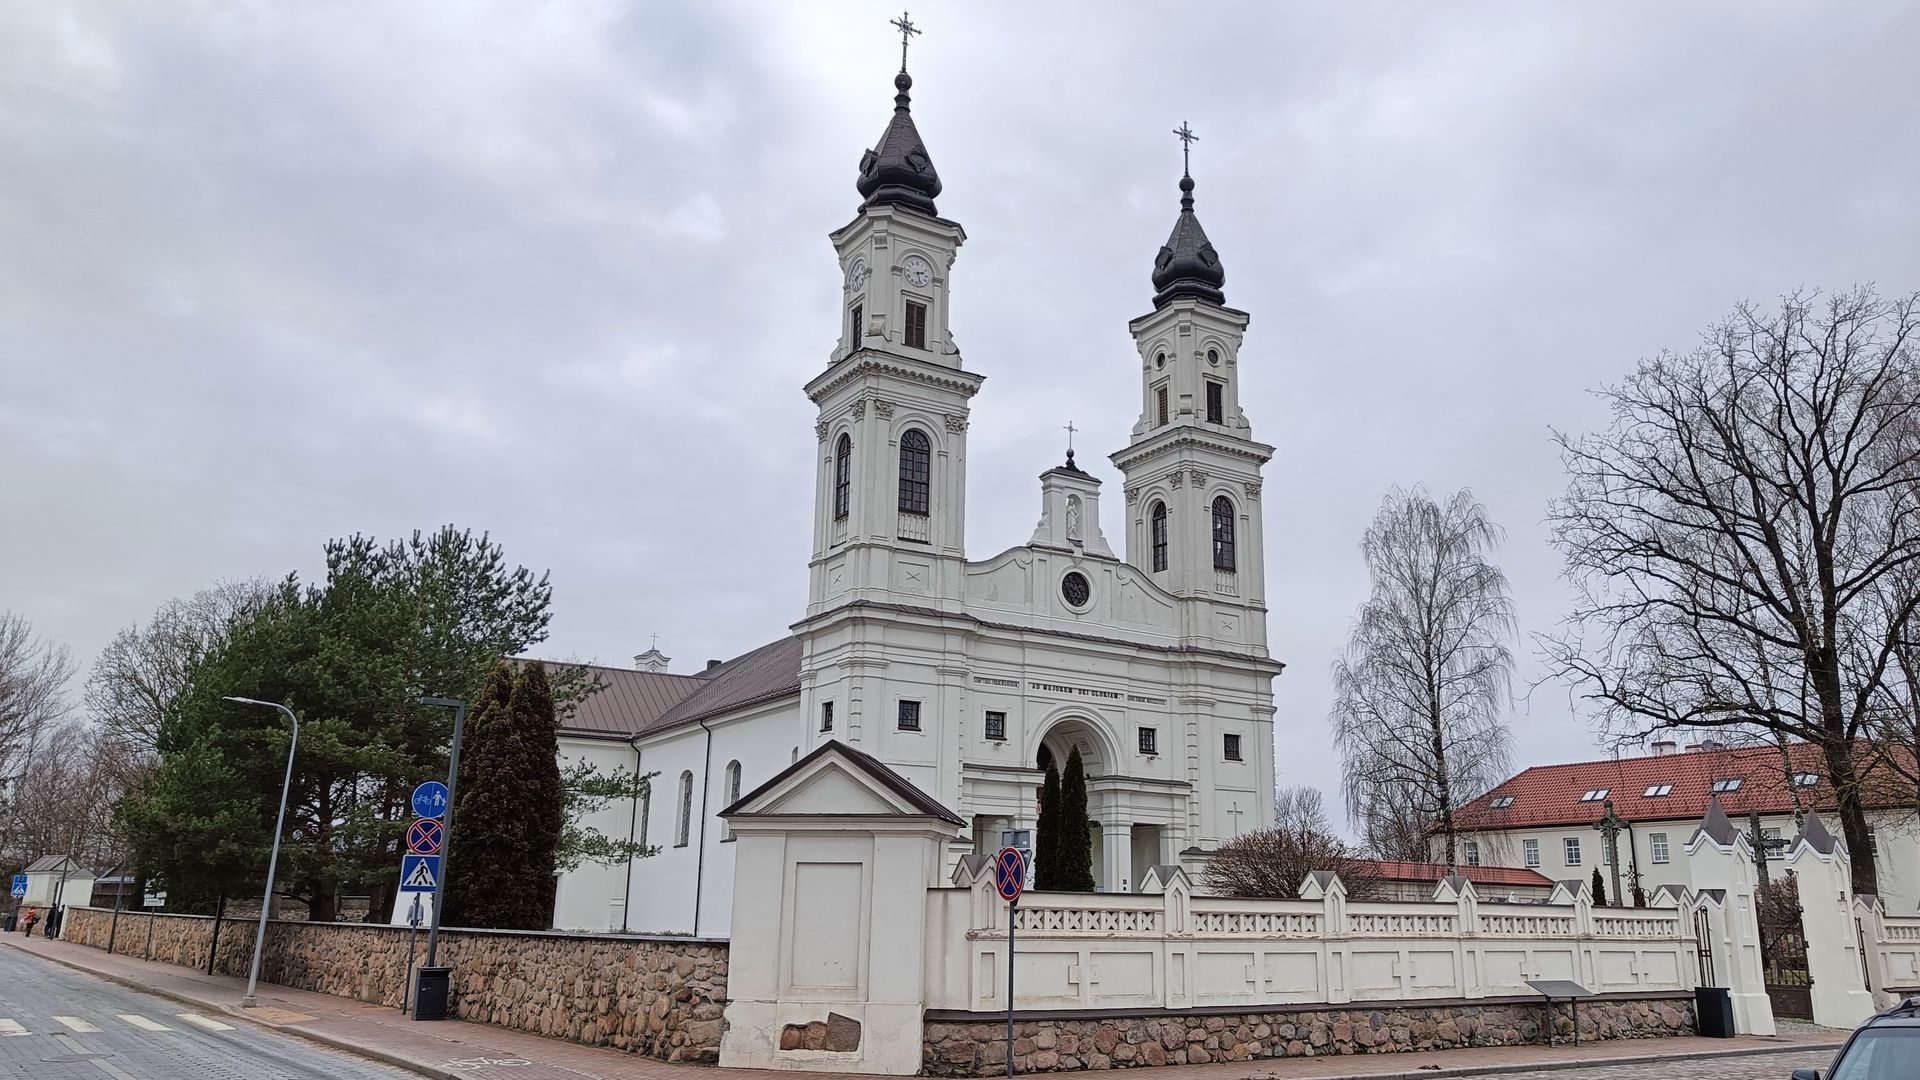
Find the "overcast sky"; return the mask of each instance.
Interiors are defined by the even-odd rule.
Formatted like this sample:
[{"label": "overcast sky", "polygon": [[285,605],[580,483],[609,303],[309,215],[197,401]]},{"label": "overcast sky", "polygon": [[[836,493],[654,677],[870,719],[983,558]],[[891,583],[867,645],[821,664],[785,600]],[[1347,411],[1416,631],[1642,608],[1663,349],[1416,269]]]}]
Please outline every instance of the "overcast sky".
[{"label": "overcast sky", "polygon": [[[556,615],[544,654],[625,662],[655,635],[683,672],[776,638],[803,612],[814,410],[801,391],[836,341],[840,279],[826,234],[851,218],[857,160],[886,124],[898,58],[894,5],[790,3],[0,3],[0,599],[88,664],[116,630],[217,579],[318,571],[323,540],[360,530],[387,538],[449,521],[491,531],[515,561],[553,572]],[[1589,390],[1664,347],[1684,348],[1738,300],[1871,280],[1890,292],[1920,288],[1920,6],[1889,4],[1019,4],[916,2],[914,115],[947,188],[939,207],[970,235],[953,273],[954,334],[986,389],[974,400],[968,543],[977,558],[1025,541],[1038,515],[1037,472],[1059,460],[1065,422],[1108,487],[1139,401],[1128,319],[1150,310],[1150,263],[1177,213],[1178,123],[1194,125],[1198,211],[1227,268],[1227,301],[1253,315],[1240,369],[1255,436],[1276,445],[1264,499],[1282,783],[1338,783],[1326,718],[1330,664],[1367,589],[1356,545],[1383,492],[1394,484],[1473,489],[1510,534],[1503,556],[1525,633],[1553,628],[1566,598],[1541,519],[1564,479],[1548,433],[1602,422]],[[1559,688],[1516,705],[1519,763],[1593,755],[1593,734]],[[1104,528],[1122,537],[1117,497]]]}]

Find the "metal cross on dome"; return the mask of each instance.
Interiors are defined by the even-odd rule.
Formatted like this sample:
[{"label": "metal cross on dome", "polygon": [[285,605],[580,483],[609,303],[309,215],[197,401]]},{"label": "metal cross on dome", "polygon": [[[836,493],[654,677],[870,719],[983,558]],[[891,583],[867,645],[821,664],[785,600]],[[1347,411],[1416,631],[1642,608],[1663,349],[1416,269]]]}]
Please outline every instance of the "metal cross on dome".
[{"label": "metal cross on dome", "polygon": [[1078,429],[1070,419],[1063,429],[1068,433],[1068,444],[1067,448],[1070,454],[1073,450],[1073,436]]},{"label": "metal cross on dome", "polygon": [[902,72],[906,71],[908,45],[911,37],[923,33],[911,21],[909,12],[903,9],[902,15],[897,19],[890,21],[890,25],[894,26],[900,31],[902,39]]},{"label": "metal cross on dome", "polygon": [[1197,141],[1198,137],[1190,128],[1187,122],[1183,120],[1182,125],[1172,131],[1183,144],[1183,173],[1190,173],[1190,150],[1192,142]]}]

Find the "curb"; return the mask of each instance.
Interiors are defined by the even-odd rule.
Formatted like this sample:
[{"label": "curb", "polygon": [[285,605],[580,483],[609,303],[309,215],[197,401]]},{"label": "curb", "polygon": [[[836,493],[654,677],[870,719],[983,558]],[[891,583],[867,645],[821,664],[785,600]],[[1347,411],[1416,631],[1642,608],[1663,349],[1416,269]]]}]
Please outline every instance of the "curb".
[{"label": "curb", "polygon": [[[1805,1051],[1815,1053],[1836,1051],[1844,1044],[1844,1040],[1827,1043],[1813,1043],[1718,1050],[1707,1050],[1665,1055],[1648,1054],[1614,1058],[1433,1068],[1401,1072],[1357,1075],[1355,1080],[1442,1080],[1446,1078],[1543,1073],[1583,1069],[1597,1069],[1678,1062],[1725,1059],[1786,1054]],[[1256,1072],[1246,1080],[1261,1080],[1263,1074]],[[1319,1080],[1319,1078],[1286,1078],[1286,1080]],[[1277,1080],[1280,1074],[1271,1074]]]},{"label": "curb", "polygon": [[476,1080],[468,1075],[421,1063],[392,1052],[369,1048],[337,1036],[272,1023],[249,1016],[244,1008],[191,997],[175,991],[143,984],[117,974],[89,967],[66,958],[44,954],[19,946],[9,946],[18,953],[89,975],[127,988],[198,1008],[209,1008],[245,1022],[249,1025],[289,1036],[437,1080]]}]

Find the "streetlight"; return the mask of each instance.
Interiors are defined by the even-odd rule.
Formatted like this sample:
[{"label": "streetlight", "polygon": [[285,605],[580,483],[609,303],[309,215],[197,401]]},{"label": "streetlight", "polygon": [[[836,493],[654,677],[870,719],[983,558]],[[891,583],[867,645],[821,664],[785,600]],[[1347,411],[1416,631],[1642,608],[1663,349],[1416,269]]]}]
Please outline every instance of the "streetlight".
[{"label": "streetlight", "polygon": [[256,993],[267,921],[273,893],[278,854],[299,729],[298,717],[283,704],[228,695],[223,699],[235,703],[275,709],[284,714],[293,725],[285,777],[273,838],[268,873],[252,959],[247,991],[241,1002],[242,1007],[252,1008],[257,1004]]},{"label": "streetlight", "polygon": [[454,725],[450,750],[450,762],[447,782],[448,804],[443,826],[441,872],[434,894],[426,956],[424,966],[433,967],[435,963],[444,896],[450,864],[451,838],[459,758],[466,706],[466,702],[461,699],[433,697],[421,697],[420,704],[427,706],[454,710]]}]

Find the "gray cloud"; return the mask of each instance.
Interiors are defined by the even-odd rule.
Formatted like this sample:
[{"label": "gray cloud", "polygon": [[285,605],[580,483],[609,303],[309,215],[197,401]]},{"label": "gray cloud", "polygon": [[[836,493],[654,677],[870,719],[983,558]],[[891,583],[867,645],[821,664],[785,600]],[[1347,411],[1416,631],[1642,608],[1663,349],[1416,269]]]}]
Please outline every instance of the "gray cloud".
[{"label": "gray cloud", "polygon": [[[0,599],[87,659],[120,627],[217,578],[316,570],[321,540],[358,529],[387,536],[449,520],[493,530],[517,560],[554,571],[558,611],[549,652],[620,660],[652,635],[689,667],[777,636],[804,603],[811,409],[799,390],[834,342],[839,283],[825,234],[851,216],[855,161],[885,124],[895,59],[884,5],[50,5],[11,0],[0,45]],[[1920,152],[1911,136],[1920,14],[1907,5],[1449,5],[1031,6],[932,3],[914,57],[916,116],[948,188],[940,206],[971,234],[955,273],[955,334],[987,386],[975,403],[969,543],[979,557],[1025,539],[1037,513],[1035,473],[1056,461],[1066,420],[1082,428],[1083,461],[1122,445],[1139,403],[1126,320],[1147,310],[1149,260],[1174,220],[1178,121],[1195,125],[1199,211],[1229,270],[1228,301],[1253,313],[1243,395],[1259,436],[1277,445],[1265,503],[1285,782],[1331,783],[1326,668],[1366,587],[1355,545],[1381,493],[1393,483],[1473,487],[1511,532],[1505,560],[1527,630],[1549,628],[1565,601],[1540,518],[1562,480],[1546,431],[1601,419],[1586,390],[1663,346],[1683,346],[1735,301],[1810,284],[1920,285]],[[1592,739],[1559,692],[1545,690],[1516,715],[1522,762],[1589,753]]]}]

